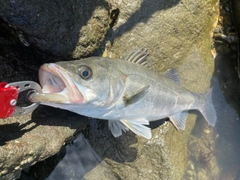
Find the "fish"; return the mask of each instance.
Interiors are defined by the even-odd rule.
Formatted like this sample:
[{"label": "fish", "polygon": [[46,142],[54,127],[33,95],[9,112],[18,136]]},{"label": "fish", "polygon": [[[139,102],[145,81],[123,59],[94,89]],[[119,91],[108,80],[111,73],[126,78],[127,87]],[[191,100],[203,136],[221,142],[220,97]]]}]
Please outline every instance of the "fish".
[{"label": "fish", "polygon": [[116,137],[129,130],[140,136],[150,139],[152,136],[150,127],[148,126],[150,122],[165,118],[169,118],[173,125],[179,130],[184,130],[189,110],[199,110],[210,126],[214,126],[217,120],[216,113],[212,100],[212,89],[203,94],[197,94],[186,89],[181,85],[177,70],[173,69],[168,70],[164,73],[159,73],[153,70],[148,60],[148,53],[147,49],[143,48],[138,50],[134,49],[130,54],[121,59],[114,59],[103,57],[90,57],[78,60],[68,61],[62,61],[54,63],[43,64],[39,70],[39,79],[42,89],[42,93],[34,92],[29,97],[30,101],[35,102],[40,102],[41,104],[71,111],[81,115],[93,118],[108,120],[108,126],[113,136]]}]

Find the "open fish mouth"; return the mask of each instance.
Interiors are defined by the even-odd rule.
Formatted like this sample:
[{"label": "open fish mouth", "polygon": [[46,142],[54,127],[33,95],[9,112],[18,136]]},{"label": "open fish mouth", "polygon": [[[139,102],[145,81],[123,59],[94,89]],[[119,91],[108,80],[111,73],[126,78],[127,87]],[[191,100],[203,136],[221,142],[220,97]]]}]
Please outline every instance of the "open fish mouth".
[{"label": "open fish mouth", "polygon": [[84,98],[82,94],[77,87],[72,79],[65,71],[62,67],[56,64],[52,63],[48,64],[45,64],[40,67],[39,73],[39,77],[40,83],[42,87],[42,93],[34,93],[30,95],[29,99],[33,102],[44,102],[65,103],[74,103],[83,102]]}]

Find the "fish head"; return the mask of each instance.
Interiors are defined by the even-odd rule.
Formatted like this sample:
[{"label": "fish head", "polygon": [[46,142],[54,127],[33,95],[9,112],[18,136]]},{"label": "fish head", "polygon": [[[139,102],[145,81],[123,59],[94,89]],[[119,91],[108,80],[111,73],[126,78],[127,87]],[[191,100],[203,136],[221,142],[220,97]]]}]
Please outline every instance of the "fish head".
[{"label": "fish head", "polygon": [[[53,63],[45,64],[40,67],[39,74],[39,80],[42,87],[42,93],[38,93],[30,98],[31,101],[36,102],[40,102],[47,105],[54,106],[54,104],[61,105],[68,105],[66,104],[85,106],[92,106],[100,108],[106,108],[110,106],[119,99],[124,89],[125,77],[121,72],[115,69],[109,64],[96,57],[92,57],[81,60],[69,61]],[[59,108],[69,109],[61,107]]]}]

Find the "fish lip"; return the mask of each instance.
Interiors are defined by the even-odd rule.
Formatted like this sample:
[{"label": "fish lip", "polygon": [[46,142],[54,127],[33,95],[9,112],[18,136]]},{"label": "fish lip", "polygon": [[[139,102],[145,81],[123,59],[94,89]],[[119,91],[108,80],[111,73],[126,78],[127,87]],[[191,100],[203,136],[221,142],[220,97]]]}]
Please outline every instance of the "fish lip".
[{"label": "fish lip", "polygon": [[[83,102],[84,100],[83,94],[81,93],[74,82],[71,78],[65,71],[62,67],[56,64],[52,63],[48,64],[45,64],[40,67],[39,74],[39,80],[42,87],[42,93],[50,94],[59,93],[65,89],[66,87],[67,91],[67,94],[69,101],[68,103],[76,103]],[[51,89],[47,88],[45,89],[43,88],[49,85],[52,87]],[[67,103],[65,102],[58,102],[61,103]]]}]

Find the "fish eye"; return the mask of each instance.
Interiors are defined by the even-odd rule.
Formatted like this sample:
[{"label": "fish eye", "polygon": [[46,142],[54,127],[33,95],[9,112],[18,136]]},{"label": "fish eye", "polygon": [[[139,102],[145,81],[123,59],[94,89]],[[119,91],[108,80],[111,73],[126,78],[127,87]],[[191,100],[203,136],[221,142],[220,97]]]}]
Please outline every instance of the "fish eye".
[{"label": "fish eye", "polygon": [[84,65],[80,65],[78,68],[78,73],[81,78],[85,80],[87,80],[92,77],[92,69],[88,66]]}]

